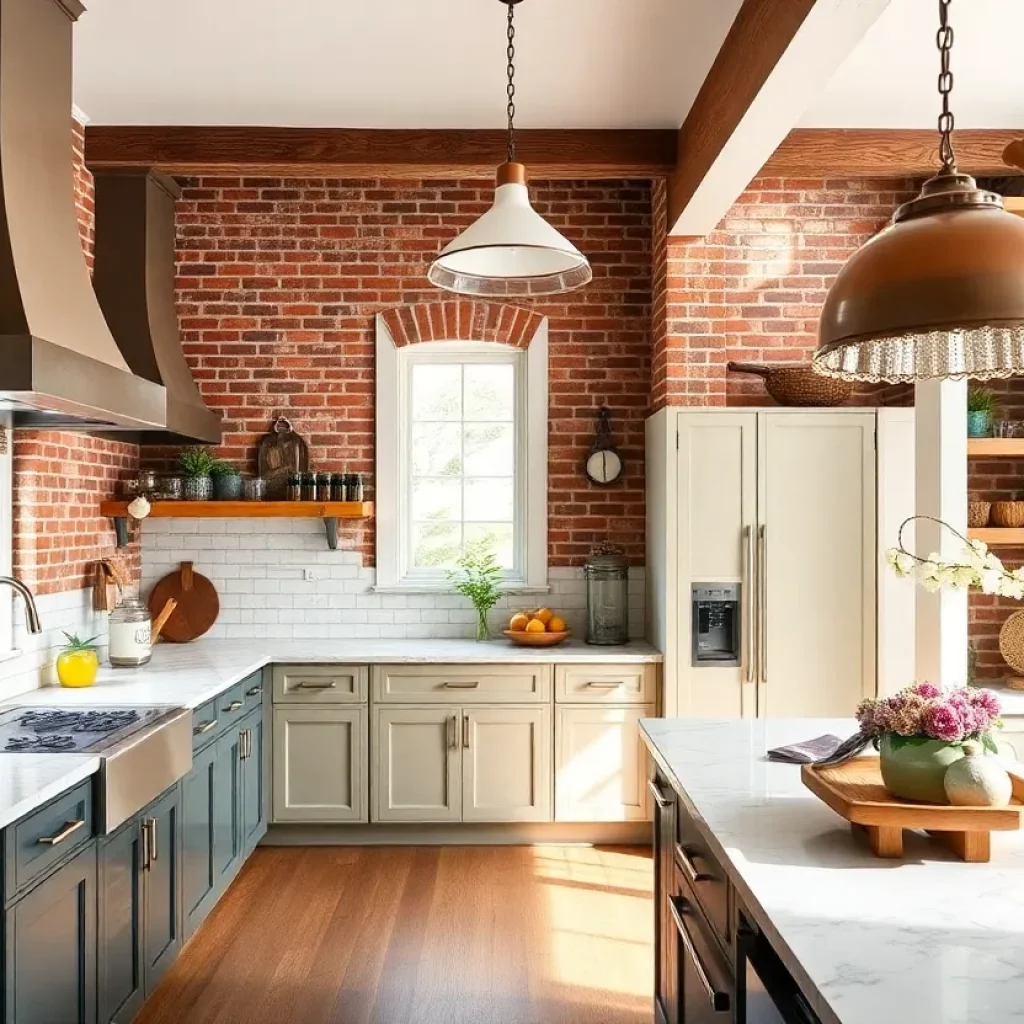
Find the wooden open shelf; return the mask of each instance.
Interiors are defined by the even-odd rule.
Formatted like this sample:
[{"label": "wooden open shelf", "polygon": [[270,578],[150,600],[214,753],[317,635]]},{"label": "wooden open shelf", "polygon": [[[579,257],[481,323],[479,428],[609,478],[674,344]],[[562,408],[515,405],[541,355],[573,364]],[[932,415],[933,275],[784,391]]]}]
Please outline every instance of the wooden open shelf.
[{"label": "wooden open shelf", "polygon": [[[337,525],[339,519],[365,519],[373,516],[373,502],[244,501],[153,501],[148,518],[319,518],[324,521],[329,547],[334,551],[337,546]],[[109,500],[100,503],[100,514],[113,520],[117,536],[117,547],[127,546],[128,501]]]},{"label": "wooden open shelf", "polygon": [[968,529],[968,537],[972,540],[980,540],[990,546],[1009,545],[1024,546],[1024,528],[1017,529],[1011,528],[986,527]]},{"label": "wooden open shelf", "polygon": [[1024,438],[969,438],[967,444],[968,458],[1003,457],[1024,457]]}]

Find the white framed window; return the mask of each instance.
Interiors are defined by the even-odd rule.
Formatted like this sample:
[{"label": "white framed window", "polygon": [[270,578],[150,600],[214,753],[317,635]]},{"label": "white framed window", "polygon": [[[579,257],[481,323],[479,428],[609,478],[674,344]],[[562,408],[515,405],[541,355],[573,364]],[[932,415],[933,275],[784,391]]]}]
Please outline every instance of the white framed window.
[{"label": "white framed window", "polygon": [[541,325],[528,350],[489,342],[431,342],[396,348],[385,326],[377,320],[377,589],[448,589],[448,572],[465,552],[493,552],[510,589],[547,588],[547,323]]}]

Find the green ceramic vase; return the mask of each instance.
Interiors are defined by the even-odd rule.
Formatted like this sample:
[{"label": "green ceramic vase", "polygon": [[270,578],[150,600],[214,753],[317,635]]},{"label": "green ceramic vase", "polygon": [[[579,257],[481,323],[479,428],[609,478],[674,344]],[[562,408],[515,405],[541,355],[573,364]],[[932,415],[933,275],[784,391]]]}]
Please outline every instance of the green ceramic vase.
[{"label": "green ceramic vase", "polygon": [[880,768],[884,784],[889,792],[898,797],[909,801],[942,804],[948,803],[943,781],[946,769],[950,764],[964,756],[961,747],[937,740],[929,740],[919,743],[905,743],[894,747],[892,734],[883,734],[880,743]]}]

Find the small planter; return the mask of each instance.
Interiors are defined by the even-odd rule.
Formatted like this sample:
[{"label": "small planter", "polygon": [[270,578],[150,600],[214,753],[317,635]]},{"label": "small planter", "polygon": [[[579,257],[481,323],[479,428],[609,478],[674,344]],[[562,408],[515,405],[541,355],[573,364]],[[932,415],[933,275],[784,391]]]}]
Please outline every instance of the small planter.
[{"label": "small planter", "polygon": [[967,431],[968,437],[975,438],[986,437],[990,435],[991,421],[991,414],[987,411],[969,411],[967,414]]},{"label": "small planter", "polygon": [[82,688],[92,686],[95,682],[99,666],[98,654],[92,649],[67,650],[59,654],[56,661],[56,669],[58,680],[61,686],[67,688]]},{"label": "small planter", "polygon": [[991,510],[991,503],[986,501],[976,500],[971,500],[968,504],[968,528],[983,528],[987,526],[989,521]]},{"label": "small planter", "polygon": [[242,493],[242,477],[236,473],[222,474],[213,477],[213,495],[215,500],[224,501],[239,501]]},{"label": "small planter", "polygon": [[194,476],[184,478],[183,494],[186,501],[209,501],[212,497],[213,484],[211,476]]},{"label": "small planter", "polygon": [[948,804],[944,784],[944,778],[947,767],[964,756],[961,747],[937,740],[902,742],[890,732],[881,737],[879,749],[881,775],[886,788],[894,796],[913,802]]},{"label": "small planter", "polygon": [[997,501],[992,503],[990,515],[992,526],[1015,529],[1024,527],[1024,501]]}]

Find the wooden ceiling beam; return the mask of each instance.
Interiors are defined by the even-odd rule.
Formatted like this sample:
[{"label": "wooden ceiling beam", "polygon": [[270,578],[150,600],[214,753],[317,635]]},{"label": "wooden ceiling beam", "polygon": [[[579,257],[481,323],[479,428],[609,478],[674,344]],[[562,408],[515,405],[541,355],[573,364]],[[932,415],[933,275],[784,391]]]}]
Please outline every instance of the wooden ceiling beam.
[{"label": "wooden ceiling beam", "polygon": [[[920,177],[935,173],[939,167],[937,131],[930,129],[826,129],[800,129],[792,131],[763,166],[760,173],[766,176],[852,176]],[[1017,173],[1005,160],[1008,147],[1024,136],[1024,130],[967,130],[956,130],[953,137],[958,166],[969,174],[990,176]]]},{"label": "wooden ceiling beam", "polygon": [[704,236],[712,230],[798,121],[807,106],[807,99],[821,89],[890,2],[886,0],[744,0],[729,32],[679,132],[676,169],[669,181],[669,231],[675,236]]},{"label": "wooden ceiling beam", "polygon": [[[247,127],[140,126],[89,126],[86,130],[86,164],[91,168],[153,167],[170,174],[245,174],[262,175],[303,174],[354,177],[421,178],[492,178],[497,165],[505,159],[506,134],[503,130],[401,130]],[[675,164],[676,131],[668,130],[593,129],[527,129],[516,131],[517,158],[526,164],[533,178],[650,178],[670,174]]]}]

